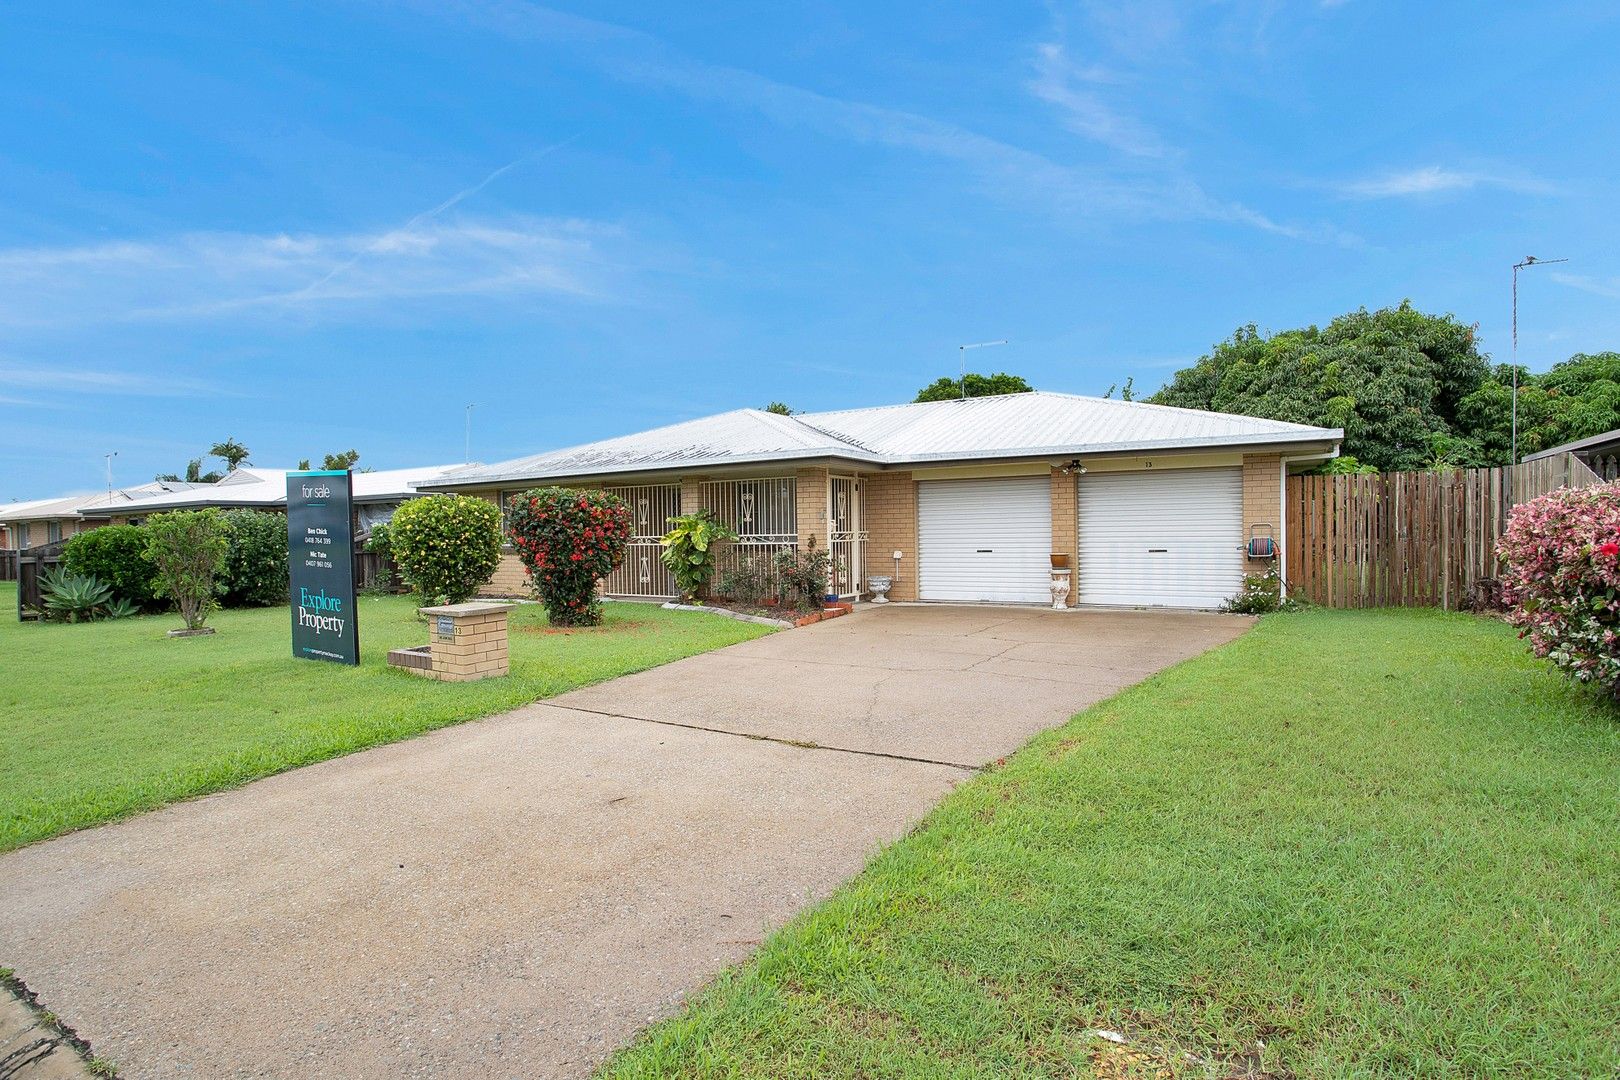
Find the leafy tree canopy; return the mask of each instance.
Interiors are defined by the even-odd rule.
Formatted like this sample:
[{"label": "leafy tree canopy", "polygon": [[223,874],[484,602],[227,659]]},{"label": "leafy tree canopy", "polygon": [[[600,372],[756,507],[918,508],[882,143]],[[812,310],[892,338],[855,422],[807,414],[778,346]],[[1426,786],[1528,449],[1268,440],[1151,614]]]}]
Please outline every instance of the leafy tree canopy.
[{"label": "leafy tree canopy", "polygon": [[219,457],[226,462],[229,471],[233,471],[243,464],[251,464],[250,458],[250,452],[246,446],[230,437],[226,439],[216,443],[211,447],[209,452],[211,456]]},{"label": "leafy tree canopy", "polygon": [[988,376],[970,372],[962,378],[942,377],[918,392],[914,402],[927,402],[959,399],[963,397],[979,397],[1030,392],[1034,388],[1021,376],[1000,372]]},{"label": "leafy tree canopy", "polygon": [[1262,336],[1253,324],[1242,328],[1151,397],[1153,403],[1257,416],[1345,430],[1344,452],[1379,470],[1422,469],[1431,464],[1439,449],[1456,459],[1453,464],[1484,464],[1485,451],[1460,417],[1464,401],[1490,379],[1489,361],[1479,350],[1474,329],[1450,315],[1430,316],[1405,303],[1371,313],[1363,309],[1337,317],[1326,328],[1310,327]]},{"label": "leafy tree canopy", "polygon": [[772,401],[765,407],[764,412],[786,416],[791,416],[796,411],[786,404],[780,401]]}]

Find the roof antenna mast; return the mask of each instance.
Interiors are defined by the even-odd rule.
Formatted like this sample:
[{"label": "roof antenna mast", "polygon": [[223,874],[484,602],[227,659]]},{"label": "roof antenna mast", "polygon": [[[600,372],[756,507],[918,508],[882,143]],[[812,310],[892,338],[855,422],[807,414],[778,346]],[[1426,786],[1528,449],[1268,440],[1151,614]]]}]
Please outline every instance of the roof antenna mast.
[{"label": "roof antenna mast", "polygon": [[1006,339],[991,341],[969,344],[959,345],[960,387],[962,400],[966,400],[965,365],[965,354],[967,350],[1008,344]]}]

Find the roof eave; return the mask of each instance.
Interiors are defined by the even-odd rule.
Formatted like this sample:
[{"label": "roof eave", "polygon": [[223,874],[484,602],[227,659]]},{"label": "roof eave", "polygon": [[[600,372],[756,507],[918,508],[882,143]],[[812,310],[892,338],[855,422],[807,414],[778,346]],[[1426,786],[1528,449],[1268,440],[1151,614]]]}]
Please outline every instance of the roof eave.
[{"label": "roof eave", "polygon": [[412,485],[420,492],[449,491],[467,488],[479,488],[512,483],[535,483],[603,478],[654,473],[687,473],[708,469],[777,464],[790,462],[808,464],[824,461],[844,461],[871,466],[882,466],[886,461],[875,455],[865,455],[825,449],[806,452],[798,451],[685,459],[678,461],[657,461],[549,472],[489,472],[463,477],[446,477]]}]

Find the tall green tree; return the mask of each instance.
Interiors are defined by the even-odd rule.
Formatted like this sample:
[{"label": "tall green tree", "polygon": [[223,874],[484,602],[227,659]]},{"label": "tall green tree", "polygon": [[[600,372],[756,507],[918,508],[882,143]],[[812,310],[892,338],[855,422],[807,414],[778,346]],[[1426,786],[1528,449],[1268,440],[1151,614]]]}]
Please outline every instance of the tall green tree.
[{"label": "tall green tree", "polygon": [[914,402],[925,402],[953,400],[965,397],[981,397],[1030,392],[1034,388],[1021,376],[1000,372],[988,376],[970,372],[961,378],[942,377],[919,391]]},{"label": "tall green tree", "polygon": [[226,462],[229,471],[233,471],[244,464],[252,464],[249,460],[250,452],[246,446],[230,437],[224,440],[216,443],[209,450],[210,455],[220,458]]},{"label": "tall green tree", "polygon": [[1451,465],[1485,465],[1491,456],[1463,416],[1463,404],[1492,378],[1488,357],[1480,352],[1474,328],[1449,315],[1428,315],[1407,303],[1373,312],[1363,309],[1337,317],[1324,328],[1314,326],[1264,335],[1252,324],[1240,329],[1147,400],[1156,403],[1345,429],[1344,452],[1380,470],[1426,469],[1442,451]]},{"label": "tall green tree", "polygon": [[786,416],[792,416],[795,411],[785,403],[780,401],[772,401],[762,410],[768,413]]},{"label": "tall green tree", "polygon": [[[1518,446],[1521,457],[1560,444],[1620,428],[1620,353],[1609,351],[1592,354],[1577,354],[1537,377],[1521,367],[1519,371]],[[1493,464],[1508,460],[1512,438],[1512,367],[1502,364],[1493,370],[1489,379],[1462,401],[1459,412],[1462,425],[1483,448]]]}]

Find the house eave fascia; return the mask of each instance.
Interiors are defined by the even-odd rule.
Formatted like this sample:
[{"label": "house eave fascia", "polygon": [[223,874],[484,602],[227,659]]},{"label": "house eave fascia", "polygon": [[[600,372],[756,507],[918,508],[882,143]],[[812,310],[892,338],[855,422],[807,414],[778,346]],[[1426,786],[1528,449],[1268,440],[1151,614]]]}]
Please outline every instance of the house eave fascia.
[{"label": "house eave fascia", "polygon": [[791,465],[798,467],[838,464],[867,469],[883,466],[882,460],[873,455],[841,454],[819,451],[810,455],[798,452],[705,458],[673,462],[662,461],[616,467],[539,473],[526,472],[488,473],[466,478],[444,478],[412,485],[419,493],[482,489],[522,484],[572,483],[602,481],[633,477],[643,481],[661,478],[674,478],[718,471],[733,472],[767,466]]},{"label": "house eave fascia", "polygon": [[982,451],[947,451],[925,454],[885,455],[850,453],[785,453],[699,458],[677,462],[661,461],[619,466],[538,473],[517,471],[442,478],[411,485],[420,493],[476,490],[525,484],[603,482],[626,478],[642,479],[672,478],[719,470],[732,472],[765,466],[792,464],[798,466],[837,465],[870,471],[902,470],[920,465],[939,465],[960,462],[1026,462],[1046,459],[1206,450],[1241,449],[1249,452],[1293,450],[1312,445],[1330,449],[1343,439],[1341,429],[1327,429],[1293,433],[1260,433],[1250,436],[1214,436],[1188,439],[1119,441],[1114,443],[1068,444]]}]

